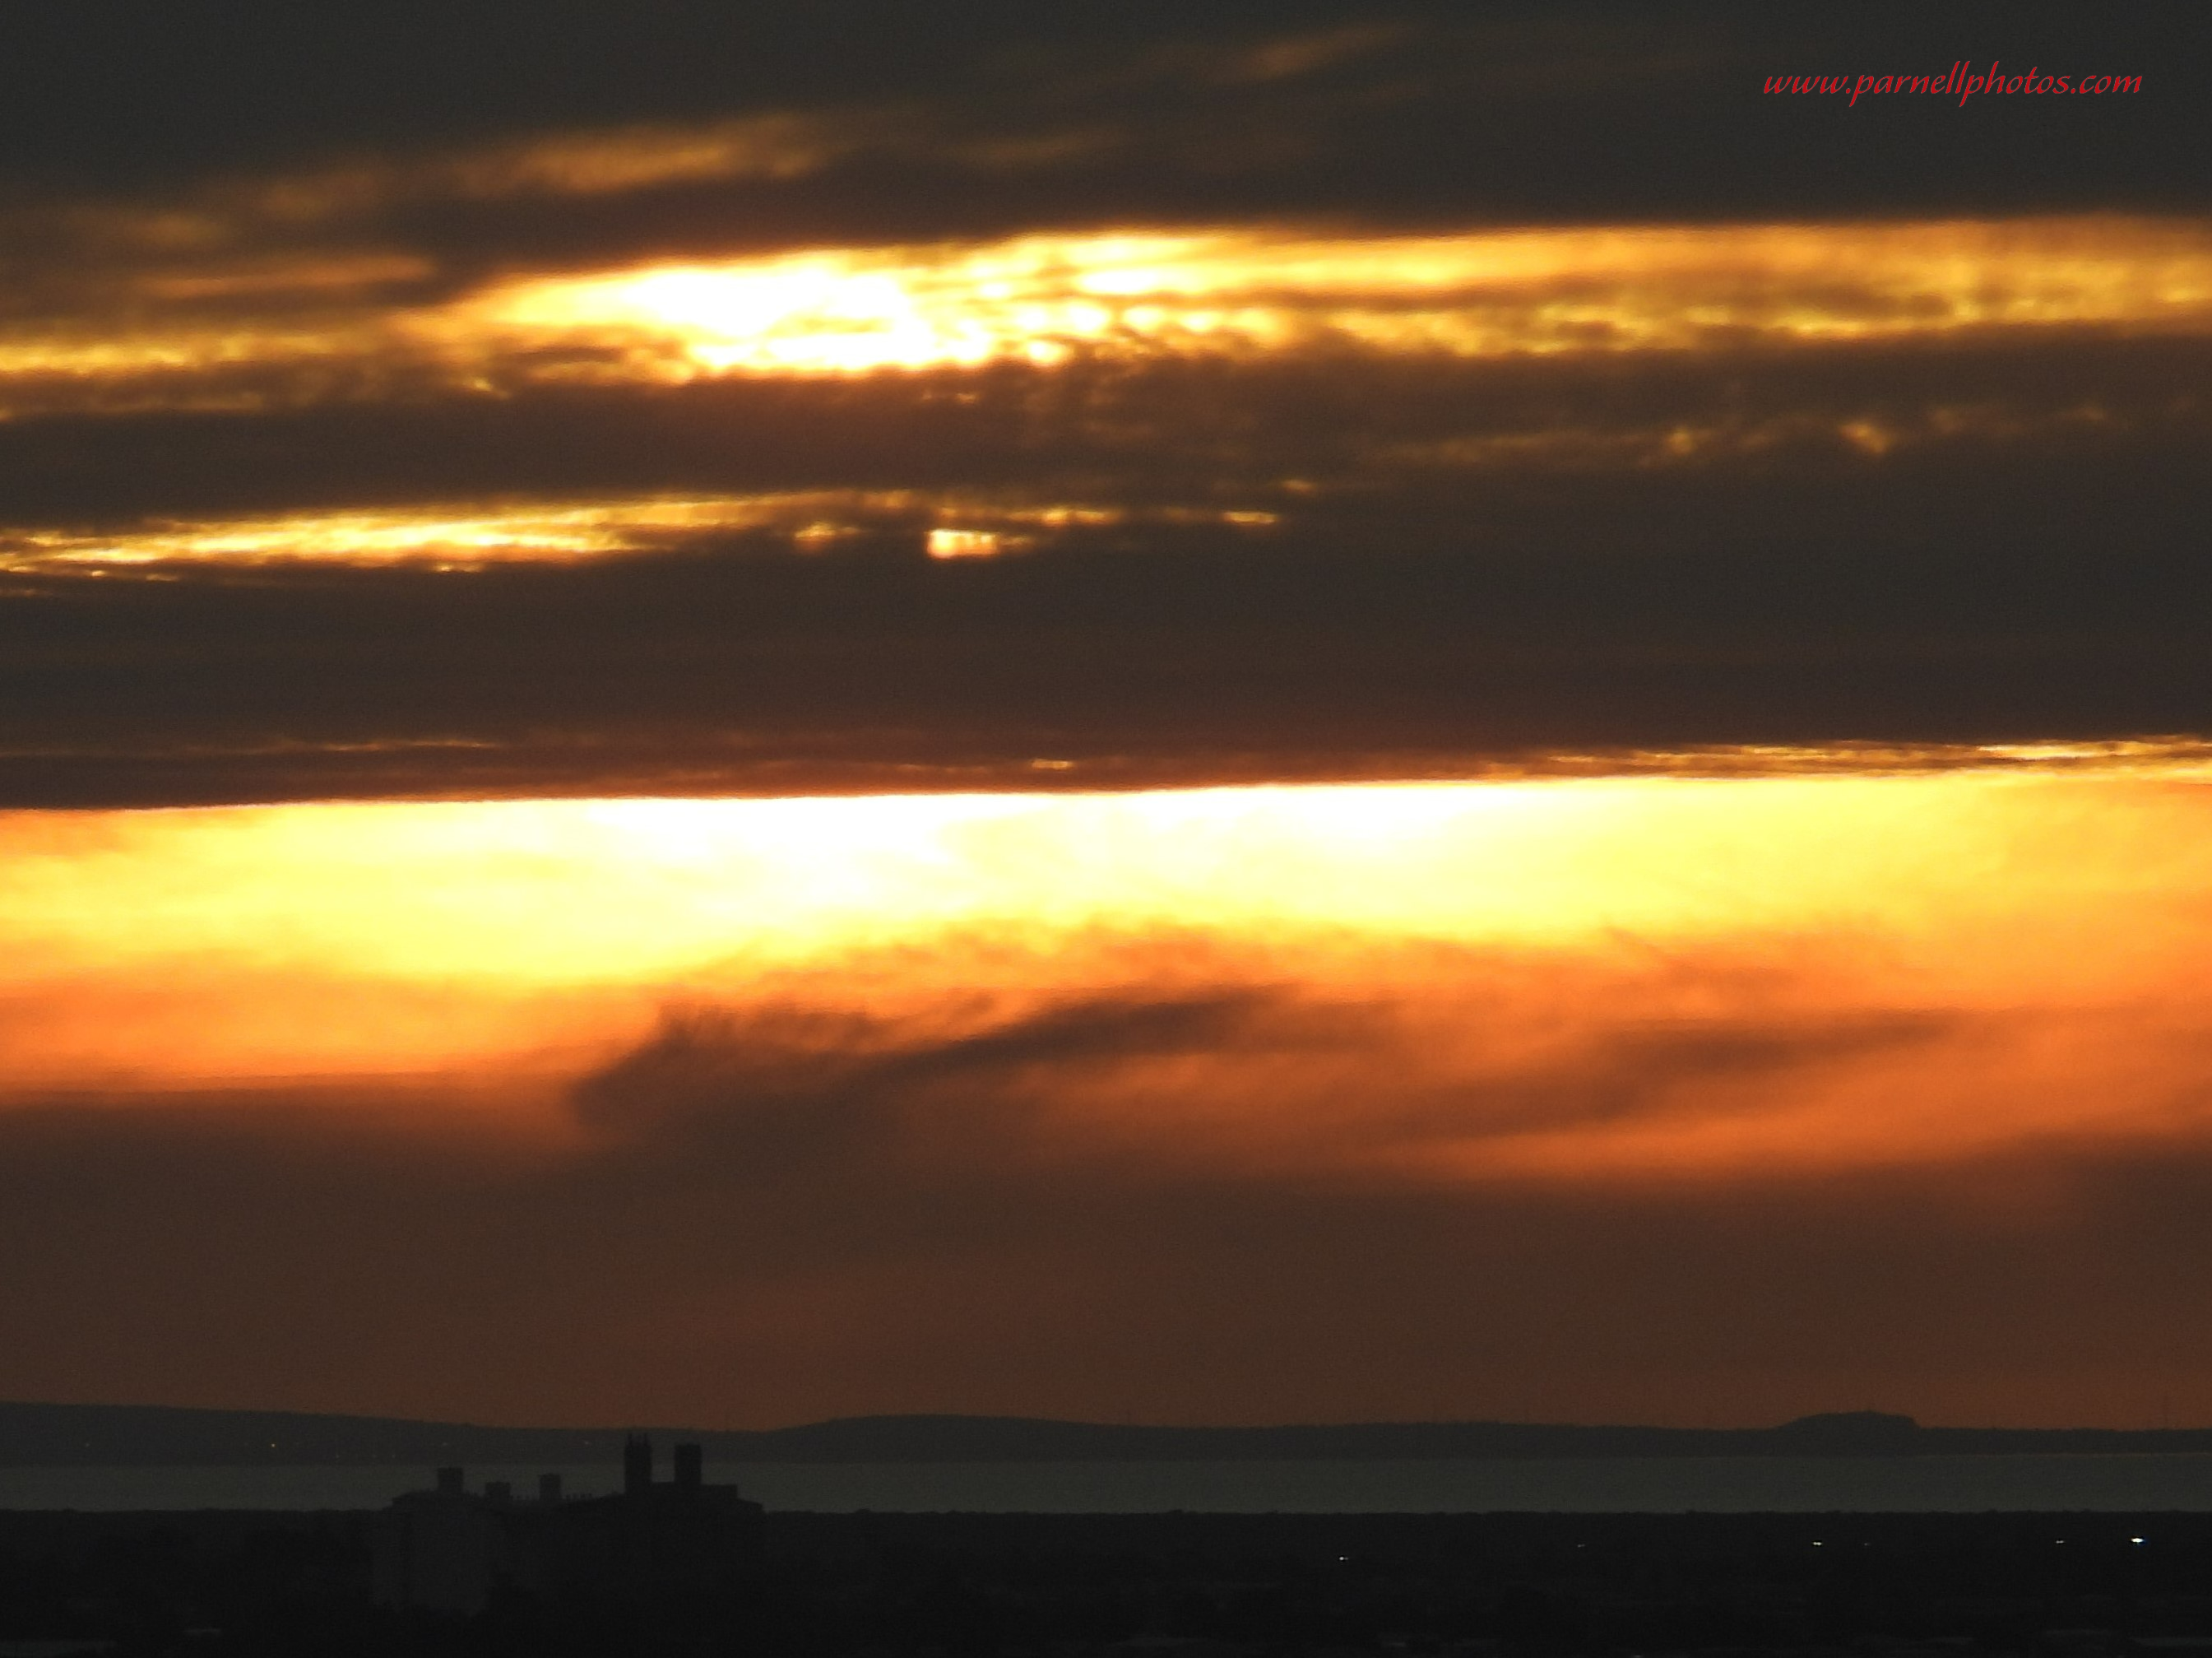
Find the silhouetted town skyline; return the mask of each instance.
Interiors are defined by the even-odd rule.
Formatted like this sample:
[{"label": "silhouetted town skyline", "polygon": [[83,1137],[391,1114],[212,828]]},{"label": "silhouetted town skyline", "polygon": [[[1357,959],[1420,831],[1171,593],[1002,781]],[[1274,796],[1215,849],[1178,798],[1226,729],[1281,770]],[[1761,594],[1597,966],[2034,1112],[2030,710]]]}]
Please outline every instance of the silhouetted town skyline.
[{"label": "silhouetted town skyline", "polygon": [[401,1496],[376,1517],[371,1530],[373,1598],[380,1607],[468,1615],[481,1612],[503,1595],[568,1596],[621,1603],[653,1597],[714,1594],[757,1565],[762,1506],[742,1499],[735,1485],[704,1482],[702,1447],[693,1442],[674,1445],[671,1480],[656,1481],[652,1437],[633,1433],[624,1440],[623,1489],[612,1496],[564,1497],[558,1473],[541,1474],[534,1501],[518,1501],[509,1482],[493,1481],[471,1492],[463,1466],[441,1466],[431,1488]]}]

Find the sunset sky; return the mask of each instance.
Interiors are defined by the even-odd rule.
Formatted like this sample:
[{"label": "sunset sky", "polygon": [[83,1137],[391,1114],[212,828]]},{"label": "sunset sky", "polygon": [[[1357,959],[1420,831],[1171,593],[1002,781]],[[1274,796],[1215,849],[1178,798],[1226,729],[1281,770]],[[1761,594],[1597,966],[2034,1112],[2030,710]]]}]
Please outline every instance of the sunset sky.
[{"label": "sunset sky", "polygon": [[[343,1411],[512,1422],[753,1427],[908,1410],[1208,1423],[1476,1417],[1734,1424],[1869,1406],[1972,1424],[2212,1423],[2212,103],[2196,7],[1246,3],[634,3],[131,4],[77,0],[0,21],[17,89],[0,109],[0,1398]],[[2142,76],[2107,95],[1767,95],[1771,75],[1984,73]]]}]

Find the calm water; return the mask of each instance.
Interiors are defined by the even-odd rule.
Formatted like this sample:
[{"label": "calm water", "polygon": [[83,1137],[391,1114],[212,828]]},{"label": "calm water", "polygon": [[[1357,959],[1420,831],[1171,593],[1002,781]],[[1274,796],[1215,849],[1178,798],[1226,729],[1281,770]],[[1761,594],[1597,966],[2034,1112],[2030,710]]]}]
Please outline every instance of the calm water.
[{"label": "calm water", "polygon": [[[775,1509],[1045,1512],[1647,1512],[2099,1510],[2212,1510],[2212,1454],[1826,1459],[1725,1458],[1325,1462],[1113,1462],[709,1466],[709,1479],[736,1482],[744,1494]],[[372,1508],[430,1483],[428,1468],[303,1466],[262,1468],[0,1469],[0,1509],[134,1509]],[[610,1465],[558,1468],[571,1496],[616,1490],[620,1471]],[[507,1478],[521,1496],[534,1494],[542,1466],[470,1468],[469,1484]]]}]

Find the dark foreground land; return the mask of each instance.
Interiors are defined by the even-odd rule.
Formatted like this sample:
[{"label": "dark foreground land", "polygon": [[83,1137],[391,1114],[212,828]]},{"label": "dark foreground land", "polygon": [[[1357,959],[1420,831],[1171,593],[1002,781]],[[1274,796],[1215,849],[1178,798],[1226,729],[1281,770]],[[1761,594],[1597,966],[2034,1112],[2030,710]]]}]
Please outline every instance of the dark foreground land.
[{"label": "dark foreground land", "polygon": [[712,1580],[640,1594],[580,1581],[532,1597],[509,1594],[470,1618],[378,1610],[370,1598],[368,1515],[0,1513],[0,1654],[357,1655],[822,1655],[1350,1654],[1835,1654],[2212,1655],[2212,1515],[769,1515],[755,1556]]}]

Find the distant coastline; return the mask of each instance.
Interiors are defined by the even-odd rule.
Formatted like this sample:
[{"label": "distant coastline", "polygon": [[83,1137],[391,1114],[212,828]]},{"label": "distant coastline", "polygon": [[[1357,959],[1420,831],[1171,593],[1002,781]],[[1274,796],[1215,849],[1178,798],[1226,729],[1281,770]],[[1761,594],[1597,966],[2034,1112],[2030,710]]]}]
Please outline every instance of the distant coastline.
[{"label": "distant coastline", "polygon": [[[1252,1427],[1186,1427],[1098,1423],[1015,1417],[924,1415],[853,1417],[769,1430],[717,1432],[679,1426],[646,1426],[657,1439],[696,1441],[715,1463],[1158,1462],[1787,1456],[2034,1455],[2212,1453],[2212,1429],[2005,1429],[1922,1426],[1909,1417],[1869,1411],[1816,1415],[1771,1428],[1701,1429],[1486,1422],[1379,1423]],[[37,1403],[0,1405],[0,1467],[240,1466],[474,1463],[570,1465],[617,1461],[629,1426],[587,1429],[511,1428],[343,1415]]]}]

